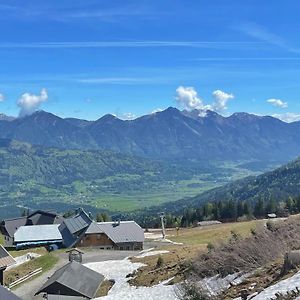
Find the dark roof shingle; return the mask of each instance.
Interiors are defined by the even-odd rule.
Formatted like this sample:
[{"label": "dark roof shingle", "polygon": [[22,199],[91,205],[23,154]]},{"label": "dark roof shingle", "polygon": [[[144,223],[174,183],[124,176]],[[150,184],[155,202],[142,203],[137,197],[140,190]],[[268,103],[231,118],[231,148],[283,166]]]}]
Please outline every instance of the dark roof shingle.
[{"label": "dark roof shingle", "polygon": [[[67,264],[55,272],[36,294],[47,293],[47,290],[51,290],[51,286],[57,283],[70,289],[74,291],[82,296],[90,299],[94,297],[100,285],[104,279],[104,276],[90,269],[75,261],[72,261]],[[63,295],[63,290],[59,293]]]}]

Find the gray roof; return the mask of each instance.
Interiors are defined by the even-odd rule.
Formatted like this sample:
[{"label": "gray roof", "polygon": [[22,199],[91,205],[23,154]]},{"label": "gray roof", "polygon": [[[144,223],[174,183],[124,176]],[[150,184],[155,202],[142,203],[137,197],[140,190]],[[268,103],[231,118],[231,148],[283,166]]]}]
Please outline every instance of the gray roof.
[{"label": "gray roof", "polygon": [[3,220],[0,227],[2,234],[12,237],[14,236],[14,234],[20,226],[31,225],[55,224],[59,224],[63,222],[63,217],[60,216],[53,212],[49,211],[46,211],[38,210],[27,216],[16,218]]},{"label": "gray roof", "polygon": [[88,215],[82,210],[79,213],[73,217],[67,219],[66,218],[64,222],[68,228],[71,233],[73,234],[83,230],[89,226],[92,222],[92,221]]},{"label": "gray roof", "polygon": [[210,220],[212,221],[201,221],[197,223],[199,226],[207,226],[214,225],[223,224],[219,221],[215,220]]},{"label": "gray roof", "polygon": [[15,263],[16,262],[12,257],[1,244],[0,246],[0,269],[5,268],[8,266],[9,266]]},{"label": "gray roof", "polygon": [[91,233],[104,233],[116,244],[120,243],[133,242],[144,242],[144,232],[142,228],[134,221],[121,221],[120,223],[116,222],[105,222],[95,223],[91,225],[91,229],[89,228],[86,233],[90,232]]},{"label": "gray roof", "polygon": [[14,234],[20,226],[24,226],[25,225],[27,221],[27,217],[19,217],[21,218],[7,219],[2,221],[1,226],[1,230],[2,234],[7,235],[8,233],[8,236],[13,237],[14,235]]},{"label": "gray roof", "polygon": [[99,228],[98,223],[94,222],[92,222],[88,228],[85,233],[88,234],[95,234],[102,233],[100,227]]},{"label": "gray roof", "polygon": [[38,210],[34,212],[27,217],[27,225],[39,225],[52,224],[54,223],[57,216],[57,214],[51,211],[46,211]]},{"label": "gray roof", "polygon": [[47,300],[82,300],[89,299],[89,298],[77,296],[73,296],[57,295],[48,295],[47,298]]},{"label": "gray roof", "polygon": [[26,226],[22,226],[18,229],[14,235],[14,242],[17,243],[24,242],[45,241],[55,241],[62,240],[62,236],[58,228],[60,226],[56,224],[53,225],[42,225]]},{"label": "gray roof", "polygon": [[11,292],[2,286],[0,284],[0,299],[11,300],[21,300],[21,299]]},{"label": "gray roof", "polygon": [[93,222],[89,216],[82,210],[80,210],[77,215],[74,216],[70,218],[65,219],[63,223],[59,226],[59,229],[61,233],[63,239],[63,243],[65,247],[73,247],[81,238],[85,231],[90,225]]},{"label": "gray roof", "polygon": [[[47,293],[47,290],[51,290],[51,286],[57,283],[62,286],[64,286],[74,291],[81,296],[86,297],[90,299],[94,297],[100,285],[104,279],[103,275],[98,273],[75,261],[72,261],[67,264],[55,272],[36,294]],[[62,290],[60,293],[62,294]]]}]

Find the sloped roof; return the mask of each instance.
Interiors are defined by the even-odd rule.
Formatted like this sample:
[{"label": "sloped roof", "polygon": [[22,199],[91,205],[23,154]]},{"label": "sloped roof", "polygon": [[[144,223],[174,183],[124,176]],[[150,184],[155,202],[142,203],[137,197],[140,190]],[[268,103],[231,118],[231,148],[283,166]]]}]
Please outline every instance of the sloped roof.
[{"label": "sloped roof", "polygon": [[53,241],[62,240],[62,236],[58,228],[60,226],[56,224],[53,225],[44,225],[26,226],[22,226],[18,229],[14,235],[14,242],[16,243],[25,242],[32,241],[30,242],[37,241]]},{"label": "sloped roof", "polygon": [[84,300],[89,298],[77,296],[73,296],[57,295],[50,295],[50,293],[47,297],[47,300]]},{"label": "sloped roof", "polygon": [[[14,235],[14,234],[20,226],[24,226],[25,225],[27,221],[27,217],[18,217],[20,218],[7,219],[2,221],[1,226],[1,231],[5,236],[6,234],[6,233],[11,237],[15,236]],[[6,232],[3,231],[5,230]]]},{"label": "sloped roof", "polygon": [[84,211],[85,210],[80,209],[78,213],[74,216],[70,218],[65,219],[61,225],[59,227],[63,240],[63,243],[65,247],[73,247],[76,243],[76,242],[80,240],[85,231],[90,225],[93,221],[92,220]]},{"label": "sloped roof", "polygon": [[216,220],[211,220],[209,221],[201,221],[197,223],[199,226],[204,226],[215,225],[222,224],[220,221]]},{"label": "sloped roof", "polygon": [[3,220],[0,227],[2,234],[11,236],[13,238],[14,234],[20,226],[30,225],[34,225],[55,224],[53,223],[58,224],[62,223],[63,219],[64,218],[60,216],[53,212],[49,211],[46,211],[38,210],[27,216]]},{"label": "sloped roof", "polygon": [[55,272],[36,294],[47,293],[48,288],[50,289],[51,285],[57,283],[70,289],[81,295],[90,299],[94,297],[100,285],[104,279],[104,276],[90,269],[75,261],[72,261],[67,264]]},{"label": "sloped roof", "polygon": [[34,212],[27,217],[27,224],[30,225],[40,225],[49,224],[53,224],[57,215],[56,213],[48,211],[47,211],[38,210]]},{"label": "sloped roof", "polygon": [[12,257],[6,250],[3,246],[0,245],[0,269],[5,268],[8,266],[9,266],[15,263],[15,261]]},{"label": "sloped roof", "polygon": [[69,230],[64,221],[60,226],[59,224],[59,230],[62,236],[64,246],[67,248],[72,247],[75,245],[78,238],[78,237],[73,235]]},{"label": "sloped roof", "polygon": [[[114,243],[137,242],[144,242],[144,232],[142,228],[134,221],[122,221],[118,222],[106,222],[94,223],[91,227],[90,233],[105,233]],[[88,233],[88,229],[86,233]]]},{"label": "sloped roof", "polygon": [[71,233],[73,234],[83,230],[89,226],[92,222],[91,218],[82,210],[80,210],[80,212],[76,215],[73,217],[67,219],[66,218],[64,222],[68,228]]},{"label": "sloped roof", "polygon": [[88,234],[95,234],[102,233],[100,227],[99,228],[98,223],[94,222],[92,222],[88,228],[85,233]]},{"label": "sloped roof", "polygon": [[21,300],[21,299],[11,292],[2,286],[0,284],[0,299],[11,300]]}]

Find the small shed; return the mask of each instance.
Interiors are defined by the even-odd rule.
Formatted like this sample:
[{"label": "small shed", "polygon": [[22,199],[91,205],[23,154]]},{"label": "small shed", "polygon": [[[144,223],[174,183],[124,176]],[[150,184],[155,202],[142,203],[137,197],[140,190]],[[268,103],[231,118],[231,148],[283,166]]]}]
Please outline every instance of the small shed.
[{"label": "small shed", "polygon": [[270,213],[266,216],[270,219],[278,218],[276,217],[278,216],[274,213]]},{"label": "small shed", "polygon": [[205,226],[218,225],[222,224],[220,221],[216,220],[211,220],[209,221],[201,221],[197,223],[197,226],[201,226],[199,227]]},{"label": "small shed", "polygon": [[72,248],[74,249],[71,249],[65,252],[68,253],[69,253],[69,260],[70,262],[75,261],[79,263],[82,263],[83,259],[82,260],[82,255],[85,253],[80,250],[76,248]]},{"label": "small shed", "polygon": [[[4,272],[7,267],[17,262],[12,258],[12,257],[6,250],[3,246],[0,245],[0,285],[3,285],[4,277]],[[0,299],[2,299],[1,297]]]},{"label": "small shed", "polygon": [[36,295],[44,293],[51,299],[52,295],[59,295],[77,297],[82,297],[88,299],[94,298],[100,286],[104,279],[104,276],[90,269],[75,261],[72,261],[56,271],[48,280],[39,290]]}]

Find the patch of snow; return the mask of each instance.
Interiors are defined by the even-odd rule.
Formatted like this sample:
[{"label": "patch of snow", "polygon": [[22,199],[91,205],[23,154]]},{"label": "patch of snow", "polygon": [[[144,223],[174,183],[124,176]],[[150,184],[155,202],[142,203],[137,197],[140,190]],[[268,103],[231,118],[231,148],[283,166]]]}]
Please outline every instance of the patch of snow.
[{"label": "patch of snow", "polygon": [[150,249],[145,249],[139,252],[139,254],[146,253],[151,251],[155,249],[156,248],[148,248]]},{"label": "patch of snow", "polygon": [[183,245],[183,243],[175,242],[171,240],[167,239],[163,239],[162,242],[165,242],[170,243],[174,245]]},{"label": "patch of snow", "polygon": [[198,284],[206,290],[212,295],[216,295],[220,293],[225,290],[229,289],[232,285],[237,285],[242,283],[250,274],[246,274],[236,273],[235,274],[231,274],[223,278],[218,275],[211,277],[202,279]]},{"label": "patch of snow", "polygon": [[26,254],[21,256],[15,257],[14,256],[14,261],[15,259],[16,263],[8,267],[7,270],[14,268],[23,264],[27,262],[36,258],[40,257],[41,255],[34,253],[29,252],[29,253]]},{"label": "patch of snow", "polygon": [[300,271],[293,276],[287,279],[281,281],[267,288],[252,299],[253,300],[261,300],[270,299],[275,296],[275,294],[279,292],[283,294],[285,294],[289,291],[296,289],[296,287],[300,287]]},{"label": "patch of snow", "polygon": [[155,251],[150,251],[142,253],[134,257],[139,258],[140,258],[152,256],[163,254],[169,253],[169,251],[165,250],[159,250]]},{"label": "patch of snow", "polygon": [[157,240],[155,239],[161,239],[163,238],[162,233],[156,233],[146,232],[144,233],[145,239]]},{"label": "patch of snow", "polygon": [[127,300],[157,300],[161,299],[168,300],[175,300],[177,299],[175,291],[173,286],[166,285],[169,280],[161,283],[152,287],[138,287],[130,286],[128,282],[129,278],[126,278],[127,275],[132,273],[140,268],[146,264],[138,263],[133,263],[127,258],[123,260],[108,261],[93,263],[89,263],[84,265],[95,271],[104,275],[106,279],[111,279],[115,280],[115,283],[109,292],[107,296],[94,299],[97,300],[114,300],[118,299]]}]

